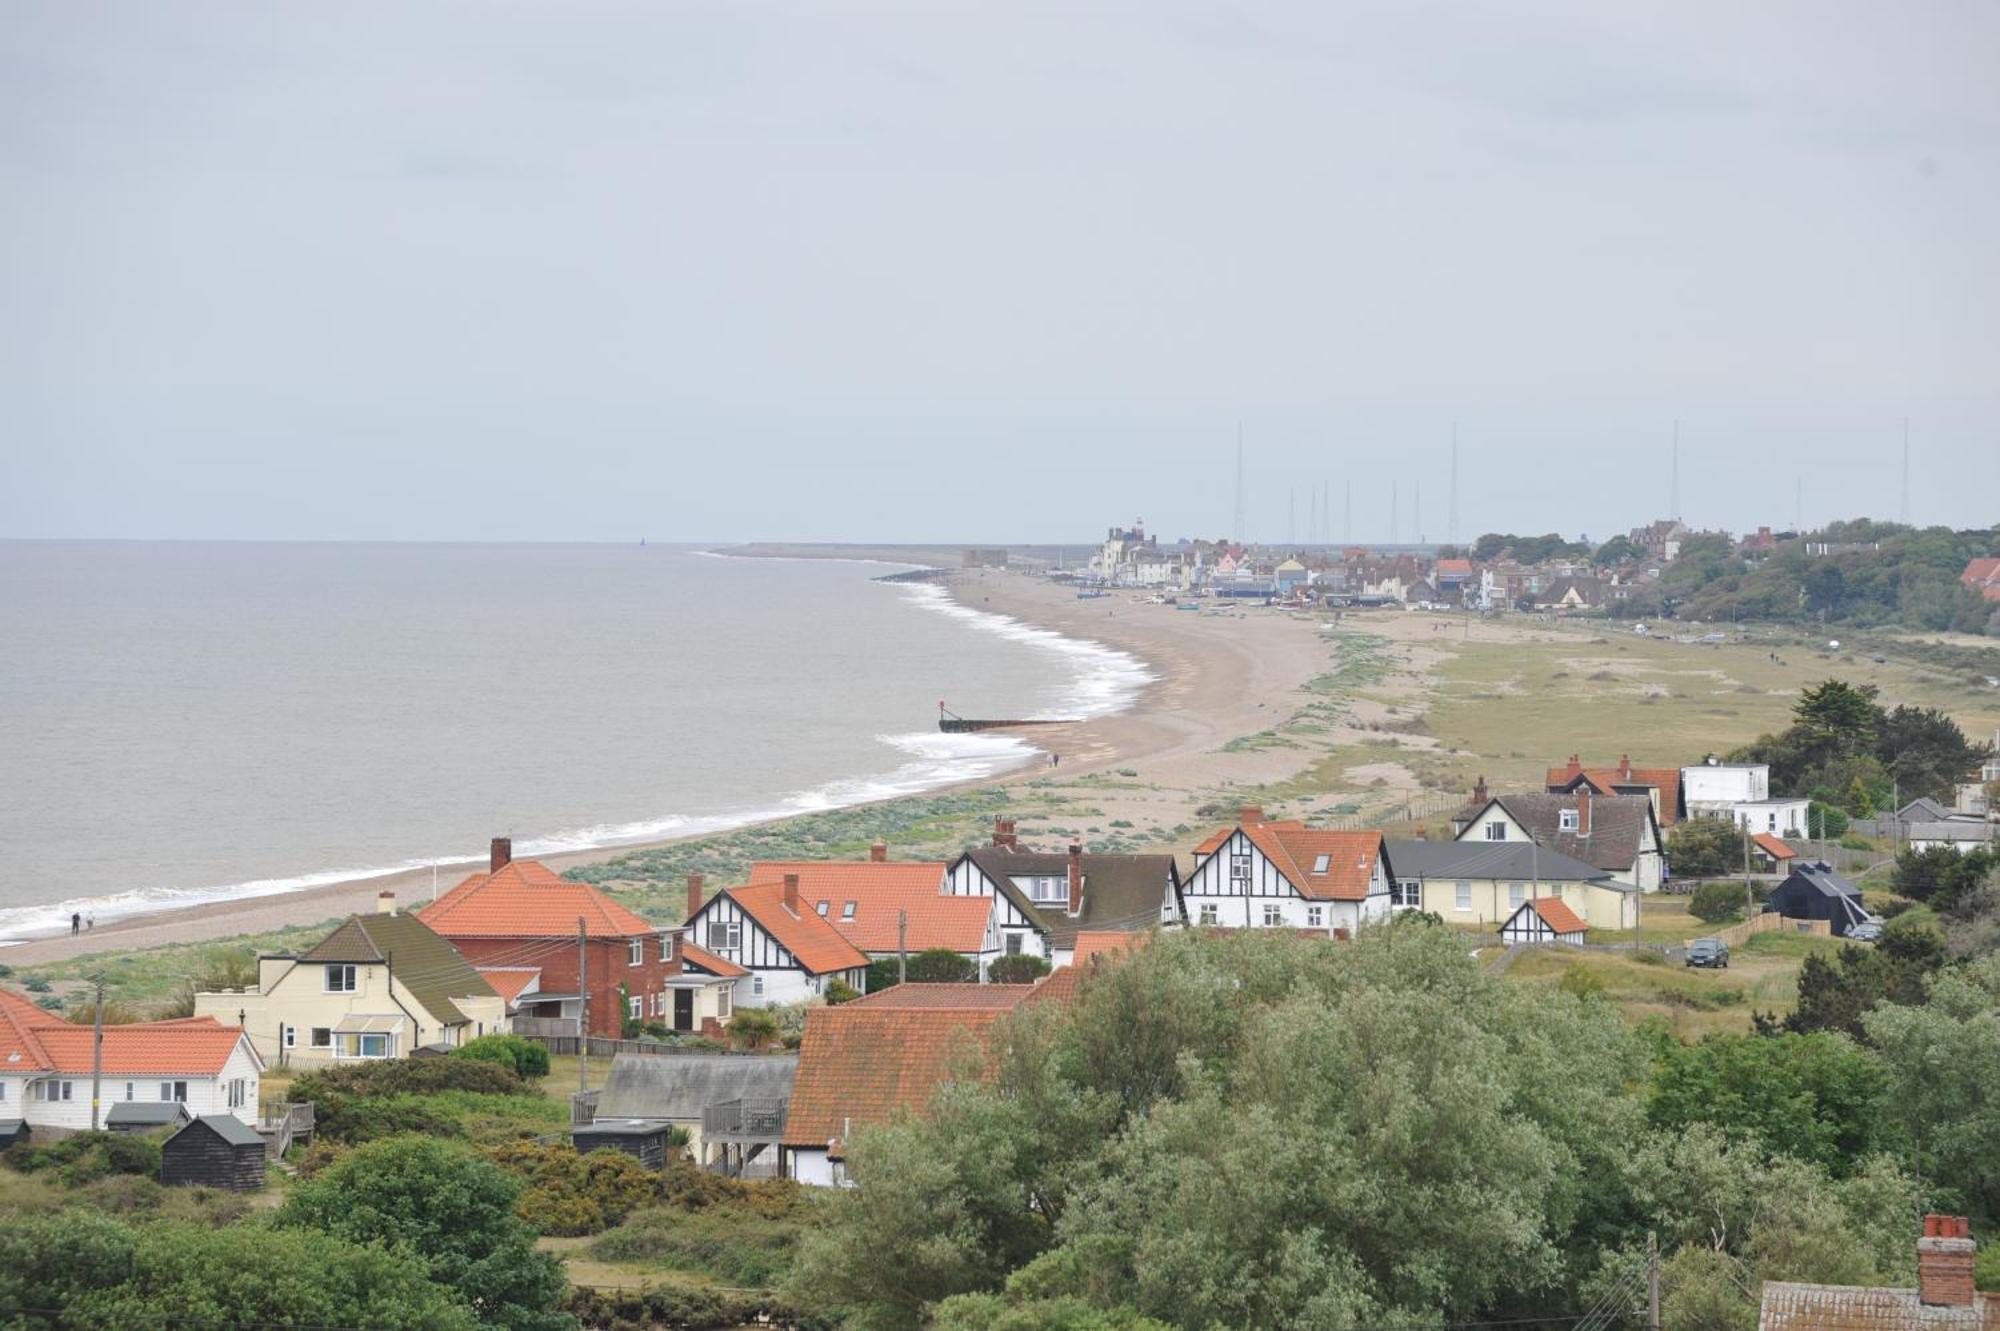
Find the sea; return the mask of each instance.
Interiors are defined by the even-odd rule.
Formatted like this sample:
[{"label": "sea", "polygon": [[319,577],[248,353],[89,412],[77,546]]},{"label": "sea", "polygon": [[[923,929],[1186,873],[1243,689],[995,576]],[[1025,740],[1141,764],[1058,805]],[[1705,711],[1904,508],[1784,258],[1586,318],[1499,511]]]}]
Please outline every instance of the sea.
[{"label": "sea", "polygon": [[1136,657],[957,602],[936,584],[877,580],[906,566],[847,560],[740,558],[680,545],[0,542],[0,943],[62,930],[75,910],[103,921],[134,913],[291,891],[366,876],[482,862],[491,836],[512,835],[519,855],[540,855],[712,832],[767,819],[912,794],[1046,760],[1020,737],[938,733],[939,702],[969,716],[1090,717],[1127,707],[1150,677]]}]

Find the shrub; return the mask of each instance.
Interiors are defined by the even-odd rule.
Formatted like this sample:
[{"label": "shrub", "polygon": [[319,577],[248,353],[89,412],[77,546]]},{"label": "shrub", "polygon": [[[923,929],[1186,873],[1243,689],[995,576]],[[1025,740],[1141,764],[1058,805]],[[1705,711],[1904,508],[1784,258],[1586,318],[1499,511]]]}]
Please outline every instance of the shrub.
[{"label": "shrub", "polygon": [[548,1076],[550,1064],[547,1048],[541,1042],[507,1034],[493,1034],[474,1039],[453,1050],[451,1057],[491,1062],[508,1068],[522,1080],[535,1080]]},{"label": "shrub", "polygon": [[867,993],[876,993],[895,986],[900,981],[897,958],[891,957],[872,961],[866,971],[864,984]]},{"label": "shrub", "polygon": [[1003,956],[995,959],[988,967],[988,979],[994,984],[1029,984],[1050,972],[1050,966],[1047,960],[1041,957],[1024,954]]},{"label": "shrub", "polygon": [[851,1001],[861,996],[860,992],[844,981],[836,977],[828,983],[825,994],[827,1005],[837,1005]]},{"label": "shrub", "polygon": [[752,1049],[767,1045],[777,1038],[779,1027],[778,1019],[765,1009],[743,1008],[736,1011],[727,1028],[731,1042],[741,1049]]},{"label": "shrub", "polygon": [[585,1326],[593,1328],[771,1326],[817,1327],[825,1324],[806,1317],[798,1307],[780,1293],[724,1290],[691,1281],[649,1285],[643,1290],[602,1291],[580,1286],[572,1288],[566,1307]]},{"label": "shrub", "polygon": [[1683,820],[1672,829],[1667,838],[1667,860],[1677,878],[1703,878],[1739,870],[1744,862],[1744,833],[1732,821],[1712,818],[1693,818]]},{"label": "shrub", "polygon": [[654,1208],[634,1214],[626,1222],[597,1238],[589,1247],[590,1255],[600,1261],[637,1262],[706,1275],[726,1285],[764,1287],[776,1284],[788,1275],[802,1224],[796,1220],[772,1220],[722,1212],[692,1213]]},{"label": "shrub", "polygon": [[630,1155],[605,1149],[584,1155],[567,1145],[525,1140],[488,1148],[484,1155],[528,1186],[515,1206],[515,1213],[546,1235],[574,1235],[595,1233],[624,1219],[632,1211],[655,1202],[659,1195],[659,1176]]},{"label": "shrub", "polygon": [[473,1107],[463,1096],[542,1100],[510,1068],[482,1059],[449,1057],[374,1061],[306,1071],[294,1079],[289,1094],[293,1100],[315,1103],[317,1137],[335,1142],[358,1143],[408,1133],[440,1137],[463,1137],[466,1131],[458,1113]]},{"label": "shrub", "polygon": [[46,1144],[18,1143],[6,1152],[6,1163],[23,1174],[50,1171],[65,1186],[74,1187],[115,1174],[129,1174],[156,1179],[161,1165],[161,1145],[151,1137],[101,1132],[80,1132]]},{"label": "shrub", "polygon": [[1557,986],[1560,990],[1580,998],[1586,998],[1604,992],[1606,985],[1602,977],[1580,965],[1569,965],[1562,974]]},{"label": "shrub", "polygon": [[37,976],[28,978],[24,982],[24,987],[29,993],[44,994],[49,993],[51,988],[50,982],[44,978]]},{"label": "shrub", "polygon": [[1745,894],[1742,884],[1723,880],[1716,880],[1700,884],[1689,899],[1689,913],[1705,923],[1716,924],[1739,919],[1743,914]]},{"label": "shrub", "polygon": [[912,982],[945,983],[968,983],[976,981],[978,973],[977,965],[962,955],[945,948],[932,948],[921,952],[910,958],[907,965],[907,979]]}]

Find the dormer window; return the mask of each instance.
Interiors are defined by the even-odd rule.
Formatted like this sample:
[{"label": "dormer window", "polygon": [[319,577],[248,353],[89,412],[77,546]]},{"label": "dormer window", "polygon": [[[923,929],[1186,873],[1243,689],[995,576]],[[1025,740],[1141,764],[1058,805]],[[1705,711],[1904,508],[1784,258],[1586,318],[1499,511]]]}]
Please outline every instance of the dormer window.
[{"label": "dormer window", "polygon": [[848,901],[843,904],[841,919],[844,921],[852,921],[856,916],[857,903],[853,901]]},{"label": "dormer window", "polygon": [[1330,854],[1320,854],[1315,859],[1311,872],[1316,876],[1327,874],[1330,864]]},{"label": "dormer window", "polygon": [[1575,832],[1579,830],[1579,814],[1577,810],[1571,809],[1559,810],[1559,829],[1564,832]]},{"label": "dormer window", "polygon": [[830,902],[821,899],[816,906],[816,911],[819,916],[823,918],[829,914]]},{"label": "dormer window", "polygon": [[1504,841],[1507,837],[1506,825],[1504,821],[1490,821],[1486,826],[1486,839],[1490,841]]}]

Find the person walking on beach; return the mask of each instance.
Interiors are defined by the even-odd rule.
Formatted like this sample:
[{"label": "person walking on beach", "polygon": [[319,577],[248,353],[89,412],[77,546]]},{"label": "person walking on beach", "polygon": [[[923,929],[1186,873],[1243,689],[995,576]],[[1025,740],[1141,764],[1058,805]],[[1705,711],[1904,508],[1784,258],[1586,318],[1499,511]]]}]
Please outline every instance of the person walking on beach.
[{"label": "person walking on beach", "polygon": [[81,916],[80,912],[73,912],[72,917],[72,935],[75,936],[81,933]]},{"label": "person walking on beach", "polygon": [[94,910],[87,915],[85,924],[86,932],[90,931],[94,931]]}]

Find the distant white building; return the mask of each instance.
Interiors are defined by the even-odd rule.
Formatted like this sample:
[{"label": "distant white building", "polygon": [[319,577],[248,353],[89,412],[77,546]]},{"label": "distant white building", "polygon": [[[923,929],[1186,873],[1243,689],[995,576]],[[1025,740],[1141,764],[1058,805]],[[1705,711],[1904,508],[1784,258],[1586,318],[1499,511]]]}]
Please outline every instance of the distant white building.
[{"label": "distant white building", "polygon": [[1712,761],[1681,769],[1682,798],[1686,816],[1728,819],[1748,832],[1797,837],[1808,833],[1808,797],[1771,797],[1767,764],[1730,764]]}]

